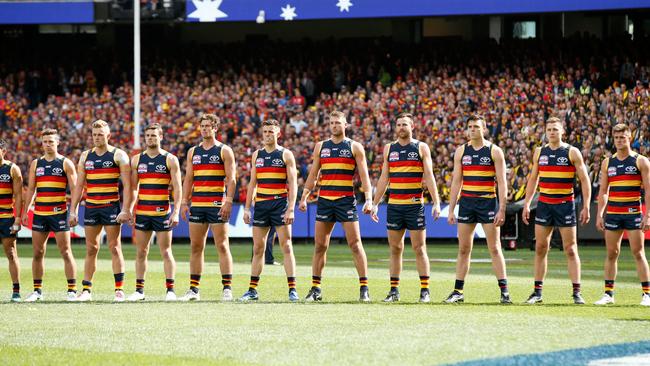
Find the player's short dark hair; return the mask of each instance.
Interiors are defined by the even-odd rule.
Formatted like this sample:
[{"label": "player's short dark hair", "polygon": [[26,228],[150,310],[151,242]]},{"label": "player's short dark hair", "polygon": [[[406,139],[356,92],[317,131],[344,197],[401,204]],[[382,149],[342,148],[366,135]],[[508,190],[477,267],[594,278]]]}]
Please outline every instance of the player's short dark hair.
[{"label": "player's short dark hair", "polygon": [[396,121],[402,119],[409,119],[413,124],[414,120],[413,116],[411,113],[403,112],[397,116]]},{"label": "player's short dark hair", "polygon": [[559,117],[555,116],[552,116],[548,118],[545,123],[547,125],[553,123],[558,123],[562,125],[563,125],[563,123],[561,119]]},{"label": "player's short dark hair", "polygon": [[163,131],[162,126],[158,123],[152,123],[145,127],[145,132],[149,130],[157,130],[162,137]]},{"label": "player's short dark hair", "polygon": [[274,119],[269,119],[262,122],[262,126],[275,126],[280,127],[280,122]]},{"label": "player's short dark hair", "polygon": [[484,128],[488,128],[487,127],[486,121],[484,116],[478,113],[473,113],[475,114],[470,115],[467,120],[467,124],[468,124],[472,122],[476,122],[481,121]]},{"label": "player's short dark hair", "polygon": [[212,123],[213,128],[218,128],[221,122],[219,117],[213,114],[203,114],[199,119],[199,124],[206,120]]},{"label": "player's short dark hair", "polygon": [[41,138],[47,136],[54,136],[58,141],[60,138],[60,137],[57,130],[55,129],[49,128],[45,128],[47,129],[42,130],[41,134]]}]

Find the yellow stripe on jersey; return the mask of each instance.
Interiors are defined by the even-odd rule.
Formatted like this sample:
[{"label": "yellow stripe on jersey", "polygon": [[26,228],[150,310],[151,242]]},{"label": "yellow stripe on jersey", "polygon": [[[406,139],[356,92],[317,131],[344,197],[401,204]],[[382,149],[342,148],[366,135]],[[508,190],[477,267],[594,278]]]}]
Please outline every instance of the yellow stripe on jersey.
[{"label": "yellow stripe on jersey", "polygon": [[87,177],[89,180],[108,179],[115,179],[120,177],[120,173],[119,172],[117,173],[106,173],[98,174],[94,173],[90,174],[88,172]]},{"label": "yellow stripe on jersey", "polygon": [[353,181],[351,180],[322,180],[321,182],[321,186],[340,186],[353,187]]},{"label": "yellow stripe on jersey", "polygon": [[13,192],[12,188],[0,188],[0,194],[13,194]]},{"label": "yellow stripe on jersey", "polygon": [[261,179],[286,179],[287,176],[286,173],[259,173],[259,171],[256,175],[258,180]]},{"label": "yellow stripe on jersey", "polygon": [[550,188],[541,188],[538,190],[542,193],[551,194],[570,194],[573,192],[573,188],[567,188],[563,189],[557,188],[554,189]]},{"label": "yellow stripe on jersey", "polygon": [[90,193],[112,193],[119,192],[119,188],[117,187],[90,187],[92,188],[87,188],[87,192]]},{"label": "yellow stripe on jersey", "polygon": [[399,167],[389,167],[390,173],[410,173],[423,172],[423,168],[421,167],[406,166],[403,166]]},{"label": "yellow stripe on jersey", "polygon": [[462,188],[467,191],[488,192],[494,192],[494,187],[492,186],[477,185],[473,185],[469,183],[464,182]]},{"label": "yellow stripe on jersey", "polygon": [[467,171],[463,171],[463,177],[493,177],[496,175],[494,171],[469,171],[465,170]]},{"label": "yellow stripe on jersey", "polygon": [[64,202],[65,200],[65,196],[56,196],[52,197],[48,196],[37,196],[35,202],[43,202],[47,203],[52,202]]},{"label": "yellow stripe on jersey", "polygon": [[346,170],[354,170],[356,166],[355,164],[351,164],[333,163],[325,163],[321,165],[321,170],[337,169]]},{"label": "yellow stripe on jersey", "polygon": [[558,172],[544,171],[540,171],[539,173],[539,177],[542,178],[566,178],[573,179],[575,176],[575,172]]},{"label": "yellow stripe on jersey", "polygon": [[390,188],[393,189],[417,189],[422,188],[422,183],[420,182],[416,182],[418,183],[390,183]]},{"label": "yellow stripe on jersey", "polygon": [[44,181],[42,182],[38,182],[36,185],[37,188],[66,188],[67,184],[67,182],[56,182],[48,181]]},{"label": "yellow stripe on jersey", "polygon": [[142,178],[144,179],[140,179],[139,183],[142,184],[156,184],[167,185],[169,184],[171,180],[168,178]]},{"label": "yellow stripe on jersey", "polygon": [[166,201],[169,199],[169,195],[155,195],[143,194],[139,194],[138,196],[139,200],[146,201]]},{"label": "yellow stripe on jersey", "polygon": [[641,181],[639,180],[628,180],[624,181],[610,181],[609,183],[610,187],[640,187],[641,185]]},{"label": "yellow stripe on jersey", "polygon": [[226,187],[222,186],[196,186],[196,184],[193,188],[193,192],[213,192],[211,193],[220,192],[224,192]]},{"label": "yellow stripe on jersey", "polygon": [[212,177],[221,176],[225,176],[225,171],[223,170],[193,170],[193,173],[194,177],[201,176],[208,176]]}]

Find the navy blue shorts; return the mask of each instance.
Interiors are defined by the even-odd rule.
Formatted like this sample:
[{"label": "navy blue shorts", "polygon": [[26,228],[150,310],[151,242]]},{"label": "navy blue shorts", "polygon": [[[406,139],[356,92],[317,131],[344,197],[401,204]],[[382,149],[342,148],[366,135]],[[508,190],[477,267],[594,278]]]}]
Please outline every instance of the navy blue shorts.
[{"label": "navy blue shorts", "polygon": [[268,227],[272,226],[276,227],[286,225],[283,221],[283,217],[288,207],[288,202],[286,198],[282,198],[280,199],[268,200],[255,202],[253,217],[253,226],[262,227]]},{"label": "navy blue shorts", "polygon": [[413,230],[421,230],[425,229],[425,214],[424,205],[420,204],[410,205],[387,204],[387,230],[400,230],[404,229]]},{"label": "navy blue shorts", "polygon": [[11,229],[15,221],[15,218],[0,218],[0,239],[9,238],[15,238],[17,234],[11,234]]},{"label": "navy blue shorts", "polygon": [[90,226],[101,225],[105,226],[116,225],[120,225],[117,221],[117,217],[120,212],[120,206],[117,202],[107,207],[101,207],[95,208],[86,206],[84,217],[84,226]]},{"label": "navy blue shorts", "polygon": [[640,212],[636,214],[605,214],[605,229],[613,231],[622,230],[640,230],[642,221],[642,213]]},{"label": "navy blue shorts", "polygon": [[494,223],[494,220],[498,211],[498,202],[496,198],[463,197],[461,197],[459,201],[459,209],[457,219],[458,223],[472,224],[477,223],[487,224]]},{"label": "navy blue shorts", "polygon": [[542,202],[538,202],[535,217],[535,223],[538,225],[550,227],[570,227],[577,226],[577,219],[576,215],[575,202],[570,201],[558,204],[549,204]]},{"label": "navy blue shorts", "polygon": [[136,215],[136,221],[135,226],[136,230],[145,231],[153,231],[158,232],[169,231],[172,229],[169,224],[169,218],[171,213],[164,216],[154,216]]},{"label": "navy blue shorts", "polygon": [[61,232],[70,230],[68,218],[68,211],[59,214],[51,215],[40,215],[34,214],[33,219],[32,230],[39,232]]},{"label": "navy blue shorts", "polygon": [[220,207],[190,207],[189,221],[193,223],[208,224],[220,224],[224,223],[220,215]]},{"label": "navy blue shorts", "polygon": [[354,222],[359,220],[356,206],[357,202],[355,197],[345,197],[335,200],[330,200],[318,197],[317,208],[316,221],[327,222]]}]

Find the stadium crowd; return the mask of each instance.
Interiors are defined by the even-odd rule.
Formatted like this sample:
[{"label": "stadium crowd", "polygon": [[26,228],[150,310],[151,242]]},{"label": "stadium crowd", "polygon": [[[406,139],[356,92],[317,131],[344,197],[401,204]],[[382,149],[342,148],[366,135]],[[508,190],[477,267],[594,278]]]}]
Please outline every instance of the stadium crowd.
[{"label": "stadium crowd", "polygon": [[[159,122],[165,127],[164,148],[177,155],[184,166],[186,151],[201,140],[196,123],[201,113],[214,113],[222,119],[220,140],[233,147],[238,166],[238,201],[245,199],[252,152],[261,146],[260,122],[273,117],[285,126],[280,143],[294,151],[297,160],[300,185],[306,180],[314,142],[328,138],[325,116],[334,109],[344,111],[351,125],[346,135],[365,145],[373,186],[380,174],[382,145],[394,139],[391,124],[400,111],[416,115],[415,137],[426,142],[432,149],[435,174],[442,200],[448,200],[454,149],[464,142],[464,120],[475,111],[484,115],[491,135],[487,138],[505,149],[511,202],[522,199],[534,149],[544,139],[544,120],[555,114],[566,122],[566,140],[581,150],[596,190],[599,161],[612,150],[610,127],[623,121],[633,129],[633,148],[643,154],[650,153],[650,72],[645,41],[633,41],[624,38],[600,41],[585,35],[555,42],[523,41],[465,43],[454,40],[426,40],[417,45],[403,45],[381,39],[286,43],[245,44],[241,43],[153,52],[143,55],[142,118],[145,123]],[[42,153],[37,135],[45,127],[57,128],[64,136],[59,152],[77,161],[82,151],[91,146],[90,123],[99,118],[112,123],[112,143],[129,151],[133,145],[133,90],[128,73],[115,64],[107,74],[81,64],[72,69],[64,65],[30,69],[0,65],[0,137],[11,141],[13,148],[8,157],[26,172],[30,161]]]}]

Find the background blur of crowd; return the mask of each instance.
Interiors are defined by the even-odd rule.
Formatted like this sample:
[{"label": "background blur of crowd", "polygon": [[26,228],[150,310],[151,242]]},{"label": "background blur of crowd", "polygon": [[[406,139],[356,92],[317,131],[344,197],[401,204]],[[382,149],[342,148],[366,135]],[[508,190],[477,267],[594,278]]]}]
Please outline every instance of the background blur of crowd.
[{"label": "background blur of crowd", "polygon": [[[505,149],[510,201],[522,200],[534,148],[544,141],[544,120],[554,114],[566,121],[566,140],[582,150],[595,190],[598,182],[598,165],[612,150],[611,125],[623,122],[633,129],[633,148],[643,154],[650,152],[650,70],[648,41],[623,38],[600,40],[588,37],[577,37],[551,42],[538,40],[497,42],[424,41],[417,45],[403,45],[381,39],[286,43],[240,43],[146,52],[143,56],[142,116],[144,123],[160,122],[166,129],[162,147],[177,155],[184,166],[187,149],[201,141],[196,119],[203,113],[215,113],[222,121],[219,139],[233,147],[237,163],[238,185],[235,199],[241,201],[245,198],[253,150],[261,147],[260,121],[276,118],[284,125],[280,143],[293,151],[297,160],[300,184],[306,179],[315,142],[329,138],[326,115],[335,109],[345,112],[351,125],[346,134],[365,145],[373,186],[380,174],[382,145],[394,139],[392,124],[401,111],[416,115],[414,137],[426,142],[432,150],[435,173],[442,199],[448,201],[455,148],[466,141],[464,120],[474,111],[485,115],[491,141]],[[63,135],[59,152],[76,162],[83,150],[92,146],[90,123],[99,118],[112,123],[112,143],[131,152],[133,144],[131,69],[100,55],[85,55],[85,61],[0,64],[0,137],[12,142],[8,158],[18,163],[25,174],[30,161],[41,154],[38,132],[45,127],[57,128]]]}]

